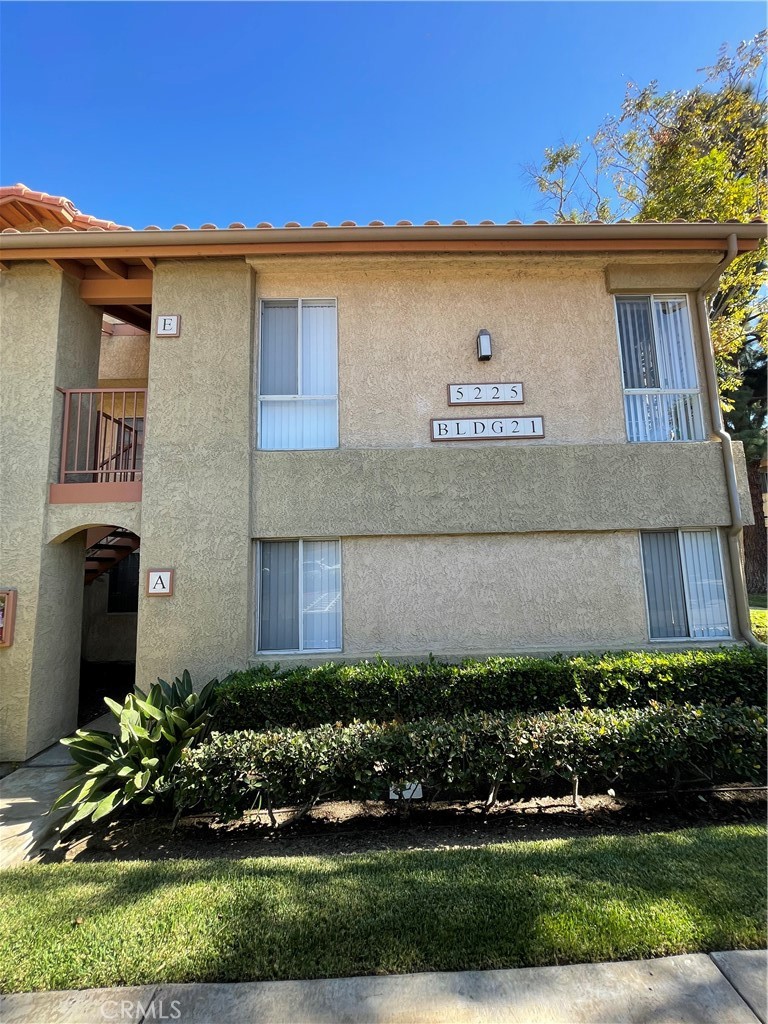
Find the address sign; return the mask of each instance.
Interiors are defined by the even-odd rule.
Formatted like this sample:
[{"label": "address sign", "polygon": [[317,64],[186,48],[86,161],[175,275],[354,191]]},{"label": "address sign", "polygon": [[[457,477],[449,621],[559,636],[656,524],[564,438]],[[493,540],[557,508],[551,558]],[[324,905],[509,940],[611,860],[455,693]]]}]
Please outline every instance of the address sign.
[{"label": "address sign", "polygon": [[506,438],[544,438],[543,418],[539,416],[522,416],[516,417],[431,419],[431,441],[483,440],[496,440]]},{"label": "address sign", "polygon": [[523,404],[523,383],[499,382],[477,384],[469,383],[448,385],[448,405],[495,404]]}]

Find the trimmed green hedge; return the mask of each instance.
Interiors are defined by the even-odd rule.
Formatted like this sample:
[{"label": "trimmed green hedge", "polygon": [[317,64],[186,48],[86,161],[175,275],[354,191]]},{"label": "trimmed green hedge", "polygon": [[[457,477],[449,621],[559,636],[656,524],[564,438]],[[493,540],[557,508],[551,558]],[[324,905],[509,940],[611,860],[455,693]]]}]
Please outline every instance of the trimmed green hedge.
[{"label": "trimmed green hedge", "polygon": [[325,725],[304,731],[290,729],[213,735],[206,743],[184,753],[175,778],[176,801],[181,808],[201,805],[225,818],[235,817],[246,808],[301,804],[326,797],[366,799],[386,796],[389,785],[421,781],[428,796],[439,792],[465,798],[495,796],[500,786],[508,792],[578,778],[586,787],[605,786],[620,780],[625,784],[665,788],[694,780],[708,783],[762,780],[765,770],[765,712],[737,704],[730,707],[652,704],[644,708],[604,709],[587,708],[529,716],[485,712],[405,723],[356,722],[346,726]]},{"label": "trimmed green hedge", "polygon": [[398,717],[408,721],[426,717],[451,716],[467,711],[548,711],[560,708],[645,706],[650,700],[726,704],[738,699],[747,704],[764,704],[766,663],[764,652],[744,646],[709,650],[690,650],[671,653],[631,652],[544,658],[522,657],[498,657],[450,665],[431,660],[420,664],[398,664],[381,661],[301,667],[280,671],[278,666],[262,666],[235,674],[219,686],[214,728],[224,732],[284,725],[305,728],[336,722],[348,723],[355,720],[389,721]]}]

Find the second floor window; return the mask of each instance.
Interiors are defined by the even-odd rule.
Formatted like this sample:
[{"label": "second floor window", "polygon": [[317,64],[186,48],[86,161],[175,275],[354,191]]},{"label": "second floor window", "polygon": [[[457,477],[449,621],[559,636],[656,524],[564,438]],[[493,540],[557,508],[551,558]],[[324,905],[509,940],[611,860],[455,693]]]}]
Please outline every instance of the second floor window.
[{"label": "second floor window", "polygon": [[335,300],[298,299],[294,300],[270,300],[262,302],[260,343],[258,432],[259,448],[271,450],[325,449],[338,447],[337,325]]},{"label": "second floor window", "polygon": [[677,441],[704,440],[704,434],[701,405],[687,299],[683,296],[649,296],[618,296],[616,301],[625,401],[625,411],[628,440],[634,442]]}]

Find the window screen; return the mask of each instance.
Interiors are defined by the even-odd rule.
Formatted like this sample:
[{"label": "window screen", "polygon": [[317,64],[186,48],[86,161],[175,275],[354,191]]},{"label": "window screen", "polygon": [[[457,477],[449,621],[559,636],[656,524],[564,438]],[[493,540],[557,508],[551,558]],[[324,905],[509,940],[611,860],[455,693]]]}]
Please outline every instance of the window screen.
[{"label": "window screen", "polygon": [[337,376],[337,340],[336,305],[334,300],[269,300],[262,304],[259,400],[259,447],[270,450],[320,449],[338,447]]},{"label": "window screen", "polygon": [[730,633],[717,534],[712,530],[684,530],[641,533],[645,584],[649,619],[649,634],[652,639],[697,638],[701,639],[727,637]]},{"label": "window screen", "polygon": [[340,650],[342,645],[341,630],[341,586],[340,541],[297,541],[262,541],[260,550],[259,649],[263,651],[291,651]]}]

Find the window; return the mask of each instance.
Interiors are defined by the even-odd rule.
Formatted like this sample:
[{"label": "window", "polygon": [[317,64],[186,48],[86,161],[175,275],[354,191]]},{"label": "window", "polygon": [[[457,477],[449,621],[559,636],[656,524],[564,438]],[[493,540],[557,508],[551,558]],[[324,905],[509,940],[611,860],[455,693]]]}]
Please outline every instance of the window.
[{"label": "window", "polygon": [[139,571],[139,552],[131,552],[110,569],[108,573],[108,600],[107,609],[108,613],[136,613],[138,609]]},{"label": "window", "polygon": [[672,639],[691,638],[700,639],[729,637],[730,633],[717,532],[712,530],[641,532],[643,564],[649,623],[650,639]]},{"label": "window", "polygon": [[340,542],[336,540],[294,540],[290,541],[262,541],[260,550],[259,650],[270,652],[341,651],[341,585]]},{"label": "window", "polygon": [[633,442],[704,440],[700,390],[698,386],[687,299],[683,296],[626,296],[616,298],[616,304],[625,400],[625,411],[628,439]]},{"label": "window", "polygon": [[269,450],[327,449],[338,447],[337,374],[337,324],[335,300],[301,300],[264,300],[261,310],[261,350],[259,376],[259,448]]}]

